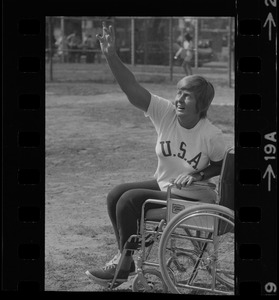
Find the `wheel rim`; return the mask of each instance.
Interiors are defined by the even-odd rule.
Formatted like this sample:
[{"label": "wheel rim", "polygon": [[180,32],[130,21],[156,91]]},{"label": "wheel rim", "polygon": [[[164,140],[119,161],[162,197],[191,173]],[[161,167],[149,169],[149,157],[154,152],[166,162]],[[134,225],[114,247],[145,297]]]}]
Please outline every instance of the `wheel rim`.
[{"label": "wheel rim", "polygon": [[[181,213],[175,217],[177,220],[172,219],[169,224],[169,229],[166,227],[161,238],[159,250],[159,259],[161,268],[162,276],[168,287],[173,293],[185,293],[189,292],[189,287],[184,287],[190,284],[193,289],[199,289],[204,290],[212,288],[212,283],[214,280],[215,286],[214,291],[217,293],[234,293],[234,230],[233,215],[222,211],[217,214],[215,210],[206,209],[208,211],[193,211],[186,216]],[[213,236],[214,242],[198,242],[199,247],[191,241],[184,242],[180,240],[174,247],[171,243],[171,238],[176,235],[182,235],[180,231],[186,230],[181,228],[186,227],[194,221],[207,219],[212,218],[218,225]],[[189,274],[184,275],[184,282],[179,281],[171,271],[161,266],[167,266],[170,261],[167,252],[171,256],[177,255],[177,253],[182,253],[192,264],[190,272],[192,271],[192,277],[189,283]],[[204,229],[204,233],[201,229],[202,238],[207,240],[209,232]],[[193,260],[197,263],[196,269],[194,271]],[[202,253],[201,250],[203,245],[207,245]]]}]

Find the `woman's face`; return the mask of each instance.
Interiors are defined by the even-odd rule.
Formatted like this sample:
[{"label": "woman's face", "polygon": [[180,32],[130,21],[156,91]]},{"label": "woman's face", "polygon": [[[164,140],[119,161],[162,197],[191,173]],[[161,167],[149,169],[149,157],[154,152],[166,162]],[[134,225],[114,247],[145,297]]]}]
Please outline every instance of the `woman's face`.
[{"label": "woman's face", "polygon": [[178,117],[197,118],[199,117],[199,114],[196,109],[196,100],[194,94],[185,88],[178,88],[178,91],[175,100],[176,113]]}]

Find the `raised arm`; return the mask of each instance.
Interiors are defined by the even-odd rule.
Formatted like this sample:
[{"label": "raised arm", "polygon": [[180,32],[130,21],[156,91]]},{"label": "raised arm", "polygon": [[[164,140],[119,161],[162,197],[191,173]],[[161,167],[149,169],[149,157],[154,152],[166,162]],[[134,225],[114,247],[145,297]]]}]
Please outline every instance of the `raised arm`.
[{"label": "raised arm", "polygon": [[115,45],[115,35],[114,28],[110,25],[108,29],[103,21],[103,35],[97,35],[97,37],[100,42],[101,49],[105,56],[109,66],[113,74],[119,85],[122,90],[126,95],[131,104],[142,110],[146,112],[150,104],[151,94],[137,82],[135,77],[131,71],[123,64],[116,52]]}]

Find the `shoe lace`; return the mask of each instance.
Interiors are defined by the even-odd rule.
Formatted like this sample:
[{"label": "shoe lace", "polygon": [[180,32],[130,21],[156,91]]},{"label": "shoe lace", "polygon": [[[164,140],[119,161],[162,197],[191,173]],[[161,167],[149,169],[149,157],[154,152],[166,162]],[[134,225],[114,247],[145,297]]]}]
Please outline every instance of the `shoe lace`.
[{"label": "shoe lace", "polygon": [[110,261],[105,264],[105,267],[108,267],[115,264],[119,264],[118,263],[121,255],[119,251]]},{"label": "shoe lace", "polygon": [[116,268],[116,264],[109,264],[111,265],[106,264],[103,268],[103,270],[107,270]]}]

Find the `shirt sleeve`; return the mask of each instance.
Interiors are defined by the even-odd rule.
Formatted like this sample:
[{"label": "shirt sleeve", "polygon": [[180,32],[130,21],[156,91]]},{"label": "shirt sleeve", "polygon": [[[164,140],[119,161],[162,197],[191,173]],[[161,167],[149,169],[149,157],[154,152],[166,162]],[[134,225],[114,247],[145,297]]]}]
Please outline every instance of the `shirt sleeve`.
[{"label": "shirt sleeve", "polygon": [[215,162],[223,160],[226,150],[226,144],[224,140],[223,135],[221,131],[219,131],[214,135],[212,136],[209,142],[210,147],[209,152],[209,158],[210,160]]},{"label": "shirt sleeve", "polygon": [[158,131],[160,127],[161,122],[166,115],[174,109],[172,102],[166,99],[160,97],[153,94],[151,94],[151,98],[150,103],[148,109],[146,113],[144,113],[145,116],[150,118],[156,129],[158,133]]}]

